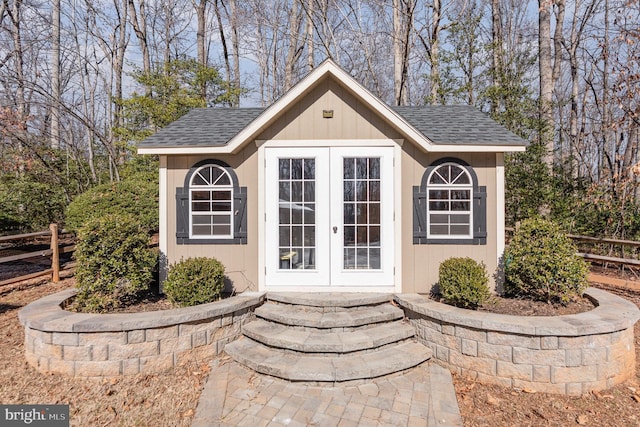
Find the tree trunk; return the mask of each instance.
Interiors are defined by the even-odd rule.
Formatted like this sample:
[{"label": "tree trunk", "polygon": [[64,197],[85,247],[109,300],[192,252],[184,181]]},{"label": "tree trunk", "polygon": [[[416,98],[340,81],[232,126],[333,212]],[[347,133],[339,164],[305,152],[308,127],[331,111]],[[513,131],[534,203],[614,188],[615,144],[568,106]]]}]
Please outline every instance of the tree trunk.
[{"label": "tree trunk", "polygon": [[238,108],[240,105],[239,91],[241,87],[240,64],[239,39],[238,30],[238,13],[236,0],[230,0],[230,8],[231,12],[230,20],[232,44],[233,56],[233,72],[232,87],[237,91],[232,103],[232,107]]},{"label": "tree trunk", "polygon": [[[206,14],[207,0],[191,0],[196,12],[197,22],[196,41],[197,39],[197,61],[202,67],[206,67],[208,64],[208,60],[206,50]],[[202,99],[206,99],[206,83],[202,82],[200,89],[200,95]]]},{"label": "tree trunk", "polygon": [[442,94],[440,84],[439,52],[440,34],[442,29],[440,24],[442,16],[442,9],[441,0],[433,0],[433,9],[432,26],[429,55],[431,71],[430,80],[430,96],[433,104],[443,104],[444,100]]},{"label": "tree trunk", "polygon": [[500,5],[500,0],[491,0],[492,28],[492,84],[495,90],[494,100],[491,103],[491,113],[495,114],[502,109],[501,101],[502,97],[498,96],[501,86],[502,86],[501,81],[504,75],[503,62],[503,46],[502,15]]},{"label": "tree trunk", "polygon": [[60,29],[61,24],[60,15],[60,0],[53,0],[52,5],[52,46],[51,69],[51,96],[52,100],[51,107],[51,140],[50,145],[52,149],[58,149],[60,146],[60,93],[61,86],[60,81]]},{"label": "tree trunk", "polygon": [[407,86],[410,46],[410,36],[413,29],[413,14],[415,5],[413,0],[393,0],[393,33],[392,41],[393,45],[394,67],[394,101],[395,105],[408,105],[408,90]]},{"label": "tree trunk", "polygon": [[[601,127],[602,131],[602,149],[606,158],[611,159],[615,158],[615,150],[616,146],[614,137],[610,137],[609,92],[609,84],[608,80],[609,74],[609,32],[610,28],[609,23],[609,0],[605,0],[604,20],[605,20],[604,38],[602,46],[603,67],[602,78],[602,123]],[[615,173],[612,163],[610,169],[610,175],[613,182]],[[607,143],[610,138],[610,144]]]},{"label": "tree trunk", "polygon": [[392,0],[393,24],[392,38],[393,50],[394,78],[394,105],[401,105],[402,89],[402,56],[403,49],[402,42],[404,38],[402,36],[402,13],[400,5],[402,0]]},{"label": "tree trunk", "polygon": [[[148,42],[147,23],[145,3],[145,0],[139,0],[139,7],[137,11],[135,5],[135,0],[129,0],[130,18],[134,31],[139,42],[142,55],[143,65],[143,71],[146,75],[151,72],[151,65],[149,47]],[[146,88],[147,92],[149,92],[150,88]]]},{"label": "tree trunk", "polygon": [[309,73],[313,69],[315,65],[314,58],[314,33],[313,26],[314,4],[314,0],[307,0],[307,4],[306,11],[307,15],[306,20],[306,35],[307,57],[307,64]]},{"label": "tree trunk", "polygon": [[[11,21],[11,32],[13,44],[13,52],[12,56],[14,57],[16,86],[15,92],[17,120],[20,124],[25,122],[28,114],[25,93],[24,58],[24,53],[22,45],[21,22],[22,24],[21,12],[22,0],[14,0],[11,11],[7,10],[8,15]],[[23,140],[26,135],[22,127],[17,133],[17,146],[19,154],[17,158],[17,171],[18,175],[23,175],[25,168],[24,160],[21,154],[23,148]]]},{"label": "tree trunk", "polygon": [[551,48],[551,7],[550,0],[539,0],[539,30],[538,34],[539,52],[539,73],[540,85],[539,118],[541,122],[541,128],[539,136],[541,142],[546,148],[546,153],[544,160],[551,172],[553,165],[554,141],[554,131],[555,127],[553,117],[552,107],[553,91],[554,87],[553,82],[553,74]]},{"label": "tree trunk", "polygon": [[302,15],[298,8],[298,2],[302,0],[293,0],[289,14],[289,36],[287,53],[285,66],[284,81],[284,91],[290,90],[294,83],[294,75],[297,62],[302,52],[302,48],[299,44],[300,36],[299,38],[302,19]]},{"label": "tree trunk", "polygon": [[[128,42],[127,25],[128,13],[127,0],[114,0],[113,2],[119,18],[116,49],[113,56],[112,69],[115,82],[115,86],[113,95],[117,101],[121,100],[123,96],[122,83],[123,75],[124,59]],[[114,117],[113,119],[115,126],[119,127],[123,126],[122,109],[119,103],[114,103]]]},{"label": "tree trunk", "polygon": [[[230,59],[222,18],[222,14],[220,8],[220,0],[215,0],[214,7],[214,11],[217,19],[219,36],[221,41],[223,57],[224,61],[226,77],[228,86],[231,87],[232,77],[231,72]],[[224,5],[221,6],[224,7]]]}]

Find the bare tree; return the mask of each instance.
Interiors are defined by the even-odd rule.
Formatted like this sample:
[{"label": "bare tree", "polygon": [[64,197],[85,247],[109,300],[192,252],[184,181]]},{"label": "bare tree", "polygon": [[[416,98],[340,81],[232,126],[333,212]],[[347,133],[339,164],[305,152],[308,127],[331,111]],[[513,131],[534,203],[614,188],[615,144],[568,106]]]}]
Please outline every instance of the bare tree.
[{"label": "bare tree", "polygon": [[[491,11],[492,23],[491,27],[492,33],[492,83],[497,93],[500,89],[501,85],[501,79],[504,74],[503,67],[503,59],[504,55],[503,50],[504,39],[503,39],[502,16],[502,12],[500,4],[500,0],[491,0]],[[501,107],[499,97],[491,103],[491,112],[495,114]]]},{"label": "bare tree", "polygon": [[51,95],[52,99],[51,112],[51,148],[56,149],[60,148],[60,109],[59,105],[60,99],[60,42],[61,38],[60,31],[61,24],[60,13],[60,0],[53,0],[52,5],[52,44],[51,67]]},{"label": "bare tree", "polygon": [[[539,116],[543,127],[539,135],[541,142],[546,146],[547,152],[545,160],[550,170],[553,166],[555,122],[553,114],[553,99],[555,84],[559,74],[561,57],[562,30],[563,26],[565,5],[564,0],[539,0],[539,25],[538,38],[540,91],[539,110]],[[552,54],[551,25],[551,14],[555,4],[557,8],[554,36],[554,51]]]},{"label": "bare tree", "polygon": [[442,22],[443,12],[442,0],[434,0],[430,7],[430,12],[426,12],[426,21],[421,29],[418,30],[418,37],[427,55],[427,59],[430,67],[429,82],[429,99],[432,104],[444,104],[444,98],[441,90],[440,67],[440,51],[441,33],[445,30],[445,26]]},{"label": "bare tree", "polygon": [[570,174],[573,177],[578,175],[578,169],[576,160],[579,150],[579,144],[581,139],[578,133],[578,125],[580,89],[579,62],[578,50],[583,42],[583,34],[587,24],[590,22],[595,12],[598,0],[590,0],[583,9],[581,0],[575,0],[572,17],[570,37],[568,44],[564,37],[562,41],[568,55],[571,81],[569,131],[569,146],[568,151]]},{"label": "bare tree", "polygon": [[302,25],[303,15],[302,10],[298,8],[300,0],[293,0],[290,8],[288,12],[289,18],[288,43],[283,83],[283,90],[286,91],[291,88],[294,83],[295,73],[298,68],[297,63],[302,53],[304,46],[300,32]]},{"label": "bare tree", "polygon": [[138,9],[136,9],[135,0],[128,0],[129,6],[129,18],[139,43],[143,62],[143,72],[148,74],[151,70],[151,62],[148,41],[146,7],[145,0],[138,0]]},{"label": "bare tree", "polygon": [[414,0],[393,0],[393,42],[394,64],[394,103],[397,105],[406,105],[408,102],[408,95],[407,90],[410,49],[411,48],[410,37],[413,31],[413,17],[415,6]]}]

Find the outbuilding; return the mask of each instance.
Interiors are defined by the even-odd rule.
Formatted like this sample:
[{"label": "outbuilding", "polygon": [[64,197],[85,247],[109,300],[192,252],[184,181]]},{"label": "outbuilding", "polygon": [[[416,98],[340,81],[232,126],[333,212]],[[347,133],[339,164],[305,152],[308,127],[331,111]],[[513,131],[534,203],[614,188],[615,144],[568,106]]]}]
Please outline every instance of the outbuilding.
[{"label": "outbuilding", "polygon": [[428,293],[437,281],[439,264],[450,257],[470,257],[485,264],[492,281],[504,249],[505,227],[505,201],[504,154],[524,150],[527,143],[473,107],[432,105],[415,107],[389,107],[330,60],[326,60],[268,108],[213,108],[195,109],[139,144],[138,153],[160,155],[160,230],[159,245],[163,261],[161,275],[173,263],[191,257],[215,257],[224,264],[229,282],[238,293],[247,290],[327,292],[346,291]]}]

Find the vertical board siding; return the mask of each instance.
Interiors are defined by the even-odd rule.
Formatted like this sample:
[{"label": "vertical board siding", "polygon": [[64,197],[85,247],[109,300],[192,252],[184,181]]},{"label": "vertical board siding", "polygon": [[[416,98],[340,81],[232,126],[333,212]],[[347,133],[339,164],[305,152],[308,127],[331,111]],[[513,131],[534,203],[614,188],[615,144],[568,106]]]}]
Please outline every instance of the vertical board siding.
[{"label": "vertical board siding", "polygon": [[[469,257],[485,263],[492,285],[497,263],[496,221],[498,216],[496,210],[496,155],[492,153],[426,153],[407,142],[401,147],[401,159],[395,165],[401,165],[402,214],[395,219],[401,221],[402,245],[402,264],[399,269],[402,273],[402,292],[427,293],[438,280],[438,270],[441,262],[453,256]],[[167,248],[170,255],[168,261],[173,263],[183,258],[202,256],[214,256],[224,264],[236,291],[257,290],[259,281],[258,260],[258,193],[260,189],[258,171],[258,150],[254,143],[250,143],[237,155],[206,156],[167,156]],[[486,187],[487,245],[413,245],[413,186],[419,185],[425,169],[433,162],[441,157],[455,157],[465,161],[474,168],[478,178],[478,185]],[[247,187],[247,245],[176,245],[176,188],[182,186],[189,168],[199,161],[215,157],[229,164],[236,172],[240,186]],[[385,139],[402,140],[401,135],[387,123],[354,97],[352,93],[333,79],[329,77],[322,80],[301,99],[289,108],[258,136],[257,140],[281,140],[285,146],[287,140],[342,139],[352,140]],[[321,117],[323,110],[333,110],[333,118],[329,119]]]},{"label": "vertical board siding", "polygon": [[[495,286],[494,275],[497,268],[496,247],[496,194],[495,153],[426,153],[410,144],[405,144],[403,148],[402,171],[403,189],[402,204],[403,264],[402,269],[403,292],[429,293],[438,280],[439,265],[448,258],[455,257],[469,257],[479,262],[485,263],[490,280],[490,286]],[[453,157],[466,161],[476,172],[479,186],[486,186],[487,192],[486,200],[487,230],[487,240],[486,245],[429,244],[417,245],[413,244],[413,186],[419,185],[425,170],[429,165],[438,159],[445,157]]]},{"label": "vertical board siding", "polygon": [[[236,155],[168,156],[167,199],[167,237],[168,261],[169,265],[179,261],[183,258],[204,257],[215,257],[225,265],[227,275],[234,289],[238,292],[258,289],[258,268],[257,203],[258,180],[257,171],[257,150],[254,144],[248,144],[245,149]],[[178,245],[176,241],[176,188],[184,186],[184,180],[190,168],[199,161],[214,158],[225,162],[235,169],[240,186],[247,187],[247,227],[248,233],[246,245],[200,245],[194,244]]]}]

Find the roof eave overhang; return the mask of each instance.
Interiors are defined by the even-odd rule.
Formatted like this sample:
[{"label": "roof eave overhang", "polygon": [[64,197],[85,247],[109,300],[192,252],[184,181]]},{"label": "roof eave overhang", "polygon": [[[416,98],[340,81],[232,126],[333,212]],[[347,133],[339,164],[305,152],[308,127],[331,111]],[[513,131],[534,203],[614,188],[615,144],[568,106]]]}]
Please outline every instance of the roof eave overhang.
[{"label": "roof eave overhang", "polygon": [[407,139],[426,152],[510,152],[525,151],[526,145],[491,145],[469,144],[436,144],[420,132],[347,73],[330,60],[326,60],[321,64],[264,111],[223,146],[153,147],[138,147],[138,154],[234,154],[238,152],[248,143],[257,137],[291,105],[300,99],[323,78],[328,75],[332,76],[366,104]]},{"label": "roof eave overhang", "polygon": [[[209,146],[195,147],[168,147],[142,147],[138,148],[138,154],[163,155],[191,155],[214,154],[232,154],[236,153],[228,146],[214,147]],[[487,152],[491,153],[522,152],[526,150],[526,146],[520,145],[473,145],[449,144],[443,145],[437,144],[433,144],[424,151],[431,152]]]}]

